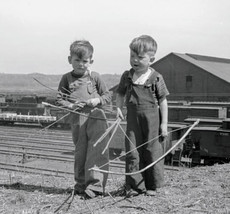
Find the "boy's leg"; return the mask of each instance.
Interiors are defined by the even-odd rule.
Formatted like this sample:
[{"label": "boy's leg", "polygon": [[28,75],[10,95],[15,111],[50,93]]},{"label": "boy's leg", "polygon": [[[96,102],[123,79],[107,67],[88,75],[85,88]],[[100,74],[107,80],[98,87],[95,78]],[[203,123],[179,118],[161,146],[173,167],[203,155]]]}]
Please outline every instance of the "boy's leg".
[{"label": "boy's leg", "polygon": [[[163,145],[159,142],[158,138],[159,134],[159,116],[157,110],[156,111],[154,115],[151,111],[146,111],[145,113],[145,117],[147,122],[148,132],[146,132],[147,139],[146,140],[148,141],[152,139],[154,139],[153,141],[148,143],[145,148],[143,155],[143,157],[145,160],[145,166],[146,166],[157,160],[158,158],[162,156],[164,152]],[[146,188],[148,190],[154,190],[163,186],[164,184],[164,159],[161,160],[161,161],[156,164],[152,167],[145,171],[144,175]]]},{"label": "boy's leg", "polygon": [[[126,173],[138,171],[142,168],[143,168],[142,159],[140,159],[140,153],[139,153],[141,149],[134,149],[142,143],[142,137],[141,128],[140,128],[138,123],[137,122],[137,116],[135,110],[129,109],[128,115],[127,118],[127,129],[126,133],[129,139],[126,138],[125,141],[126,152],[129,152],[126,156]],[[144,179],[141,173],[138,174],[130,176],[126,176],[126,185],[127,191],[132,190],[132,189],[138,192],[139,193],[145,192],[145,188]],[[131,152],[128,151],[134,150]]]},{"label": "boy's leg", "polygon": [[72,136],[75,147],[74,156],[75,160],[74,161],[74,178],[76,183],[75,186],[75,190],[79,193],[80,193],[84,192],[85,188],[85,163],[87,152],[87,147],[86,128],[86,123],[87,117],[77,115],[75,118],[76,120],[72,122],[72,127],[71,125],[72,131]]},{"label": "boy's leg", "polygon": [[[147,190],[155,190],[158,188],[163,187],[164,183],[164,158],[152,167],[145,171],[145,178],[146,186]],[[148,149],[146,152],[146,157],[149,156],[149,157],[147,160],[146,165],[150,164],[155,161],[160,157],[163,155],[163,148],[162,144],[158,141],[157,141],[153,143],[152,147],[152,151],[147,154],[148,153]]]},{"label": "boy's leg", "polygon": [[87,154],[85,166],[85,180],[87,187],[91,189],[96,192],[101,192],[103,194],[106,183],[108,175],[108,174],[101,173],[99,172],[89,171],[90,168],[95,167],[99,167],[105,164],[107,164],[105,166],[100,169],[108,170],[109,168],[109,153],[108,148],[103,155],[102,152],[104,149],[108,141],[109,137],[110,136],[106,136],[102,141],[98,143],[96,147],[93,146],[96,142],[102,135],[106,130],[108,127],[107,120],[106,122],[106,117],[103,110],[95,108],[91,113],[90,115],[91,117],[100,118],[98,119],[89,118],[87,126],[87,130],[88,144]]}]

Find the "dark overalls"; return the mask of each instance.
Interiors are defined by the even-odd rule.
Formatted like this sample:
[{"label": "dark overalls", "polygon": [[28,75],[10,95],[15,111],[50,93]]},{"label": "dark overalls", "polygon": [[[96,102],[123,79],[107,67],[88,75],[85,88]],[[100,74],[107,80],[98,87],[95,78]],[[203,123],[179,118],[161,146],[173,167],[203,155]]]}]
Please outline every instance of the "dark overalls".
[{"label": "dark overalls", "polygon": [[[130,151],[139,146],[152,139],[154,140],[137,149],[126,155],[126,172],[134,172],[139,170],[145,167],[153,162],[159,158],[163,153],[163,148],[162,144],[158,141],[160,119],[159,114],[159,109],[157,100],[156,95],[154,80],[156,78],[154,74],[148,79],[144,85],[140,85],[134,84],[129,77],[129,82],[126,96],[127,112],[127,131],[126,131],[128,138],[125,139],[126,152]],[[126,181],[127,191],[131,188],[137,191],[142,192],[146,190],[154,190],[159,187],[163,186],[164,180],[164,159],[152,167],[142,173],[130,176],[126,176]]]},{"label": "dark overalls", "polygon": [[[75,188],[84,190],[85,188],[90,186],[94,189],[99,192],[103,192],[105,187],[108,175],[104,174],[93,172],[88,170],[94,166],[99,167],[109,162],[109,155],[107,150],[103,155],[102,152],[107,144],[108,136],[104,139],[94,147],[94,145],[96,142],[106,130],[108,127],[106,116],[103,110],[98,108],[92,108],[87,106],[80,110],[81,115],[72,113],[71,118],[72,138],[75,145],[75,154],[74,173],[76,183]],[[78,100],[85,101],[91,98],[99,97],[93,86],[87,77],[85,81],[80,81],[76,80],[72,86],[77,88],[72,92],[71,97]],[[101,169],[108,170],[108,165],[106,165]]]}]

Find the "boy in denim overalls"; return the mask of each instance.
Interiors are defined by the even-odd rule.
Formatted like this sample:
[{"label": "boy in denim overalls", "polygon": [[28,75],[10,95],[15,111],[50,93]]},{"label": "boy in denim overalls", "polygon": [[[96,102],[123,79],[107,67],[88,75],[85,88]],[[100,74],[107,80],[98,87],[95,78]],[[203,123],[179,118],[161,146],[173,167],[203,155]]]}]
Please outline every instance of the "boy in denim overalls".
[{"label": "boy in denim overalls", "polygon": [[[68,59],[74,70],[63,75],[58,87],[59,93],[57,99],[59,104],[72,110],[77,110],[80,114],[71,113],[71,122],[72,136],[75,147],[75,156],[74,171],[76,184],[75,187],[75,192],[79,194],[86,193],[89,197],[94,197],[98,194],[103,192],[107,179],[107,175],[96,174],[92,171],[88,171],[91,167],[103,165],[109,161],[108,150],[102,156],[102,152],[106,145],[107,137],[95,147],[93,145],[97,140],[106,130],[108,126],[105,114],[103,110],[99,108],[101,106],[110,102],[111,96],[105,84],[98,73],[90,70],[90,67],[93,62],[93,46],[88,41],[80,40],[72,43],[70,47],[70,55]],[[103,168],[108,170],[108,164]]]},{"label": "boy in denim overalls", "polygon": [[[158,138],[159,133],[165,138],[167,135],[168,109],[166,97],[169,93],[167,89],[162,76],[152,68],[150,66],[153,62],[157,47],[155,40],[151,37],[146,35],[133,39],[130,45],[130,59],[131,69],[123,73],[117,91],[117,105],[118,115],[123,118],[122,109],[125,99],[127,110],[127,129],[126,133],[128,137],[125,140],[126,153],[152,139],[155,139],[126,155],[126,172],[135,172],[145,167],[153,162],[163,155],[163,147]],[[130,176],[126,176],[126,186],[127,196],[134,196],[144,192],[148,195],[155,195],[156,188],[162,187],[164,182],[164,159],[152,167],[141,173]]]}]

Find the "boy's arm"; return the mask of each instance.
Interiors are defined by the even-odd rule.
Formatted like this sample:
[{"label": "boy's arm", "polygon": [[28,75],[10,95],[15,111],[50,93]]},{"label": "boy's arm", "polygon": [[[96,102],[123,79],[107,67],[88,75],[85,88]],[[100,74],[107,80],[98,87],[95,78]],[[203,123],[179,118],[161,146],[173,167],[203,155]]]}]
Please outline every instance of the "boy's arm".
[{"label": "boy's arm", "polygon": [[167,129],[168,123],[168,107],[167,100],[166,98],[160,103],[159,108],[160,106],[161,122],[160,126],[161,132],[162,137],[167,137],[168,133]]},{"label": "boy's arm", "polygon": [[156,94],[159,105],[161,117],[161,121],[160,128],[162,136],[163,137],[167,137],[168,133],[167,129],[168,121],[168,106],[166,96],[170,94],[169,93],[165,83],[162,75],[159,74],[157,77],[156,86],[156,90],[157,94]]},{"label": "boy's arm", "polygon": [[100,98],[93,98],[88,100],[87,103],[88,105],[95,106],[99,104],[103,105],[108,104],[111,100],[111,94],[107,88],[105,83],[104,82],[101,78],[100,75],[94,72],[93,74],[94,74],[93,78],[95,79],[96,85],[97,90],[99,95],[100,95]]},{"label": "boy's arm", "polygon": [[126,94],[128,82],[129,71],[128,70],[124,72],[121,77],[120,80],[118,87],[116,91],[117,92],[116,99],[117,115],[117,117],[121,117],[119,118],[124,119],[123,113],[122,112],[124,104],[124,102]]},{"label": "boy's arm", "polygon": [[58,91],[56,99],[57,104],[62,105],[60,106],[68,107],[72,104],[68,99],[69,95],[67,91],[68,91],[68,81],[66,75],[63,75],[61,79],[58,87]]},{"label": "boy's arm", "polygon": [[124,119],[124,117],[122,113],[122,111],[124,103],[124,95],[122,95],[118,93],[117,94],[116,99],[117,113],[117,117],[121,117],[119,118]]}]

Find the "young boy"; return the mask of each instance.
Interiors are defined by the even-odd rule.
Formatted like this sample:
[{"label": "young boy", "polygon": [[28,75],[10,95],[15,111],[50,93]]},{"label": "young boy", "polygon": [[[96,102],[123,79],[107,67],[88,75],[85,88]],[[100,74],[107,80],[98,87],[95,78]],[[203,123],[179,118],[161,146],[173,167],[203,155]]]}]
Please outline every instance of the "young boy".
[{"label": "young boy", "polygon": [[[157,45],[154,39],[148,35],[144,35],[133,39],[130,45],[130,59],[131,69],[123,73],[117,91],[117,105],[118,115],[123,119],[122,110],[125,98],[127,110],[127,128],[126,133],[128,138],[125,139],[126,153],[133,149],[135,150],[126,155],[126,172],[135,172],[147,166],[159,158],[163,153],[163,145],[158,141],[159,132],[163,138],[167,136],[168,109],[166,97],[169,93],[167,89],[162,76],[152,68],[149,66],[153,63],[155,54],[157,49]],[[156,188],[162,187],[164,182],[164,159],[141,174],[137,174],[132,176],[126,176],[126,190],[127,196],[134,196],[144,192],[148,195],[155,195]],[[133,148],[141,146],[137,151]],[[143,146],[141,145],[148,141],[151,141]]]},{"label": "young boy", "polygon": [[[68,58],[69,63],[73,66],[73,70],[63,75],[58,88],[59,93],[57,97],[57,103],[72,110],[77,110],[76,114],[71,112],[71,122],[72,136],[75,147],[75,156],[74,171],[76,184],[75,187],[75,192],[78,194],[86,193],[90,197],[94,197],[98,194],[103,193],[107,178],[107,175],[98,175],[87,169],[89,169],[95,166],[101,166],[109,161],[108,152],[102,153],[106,145],[106,138],[95,147],[93,145],[97,140],[106,130],[108,126],[105,114],[103,110],[99,108],[101,106],[110,102],[111,96],[99,74],[90,70],[90,67],[93,62],[93,47],[89,41],[80,40],[72,43],[70,47],[70,55]],[[107,169],[108,165],[103,168]]]}]

